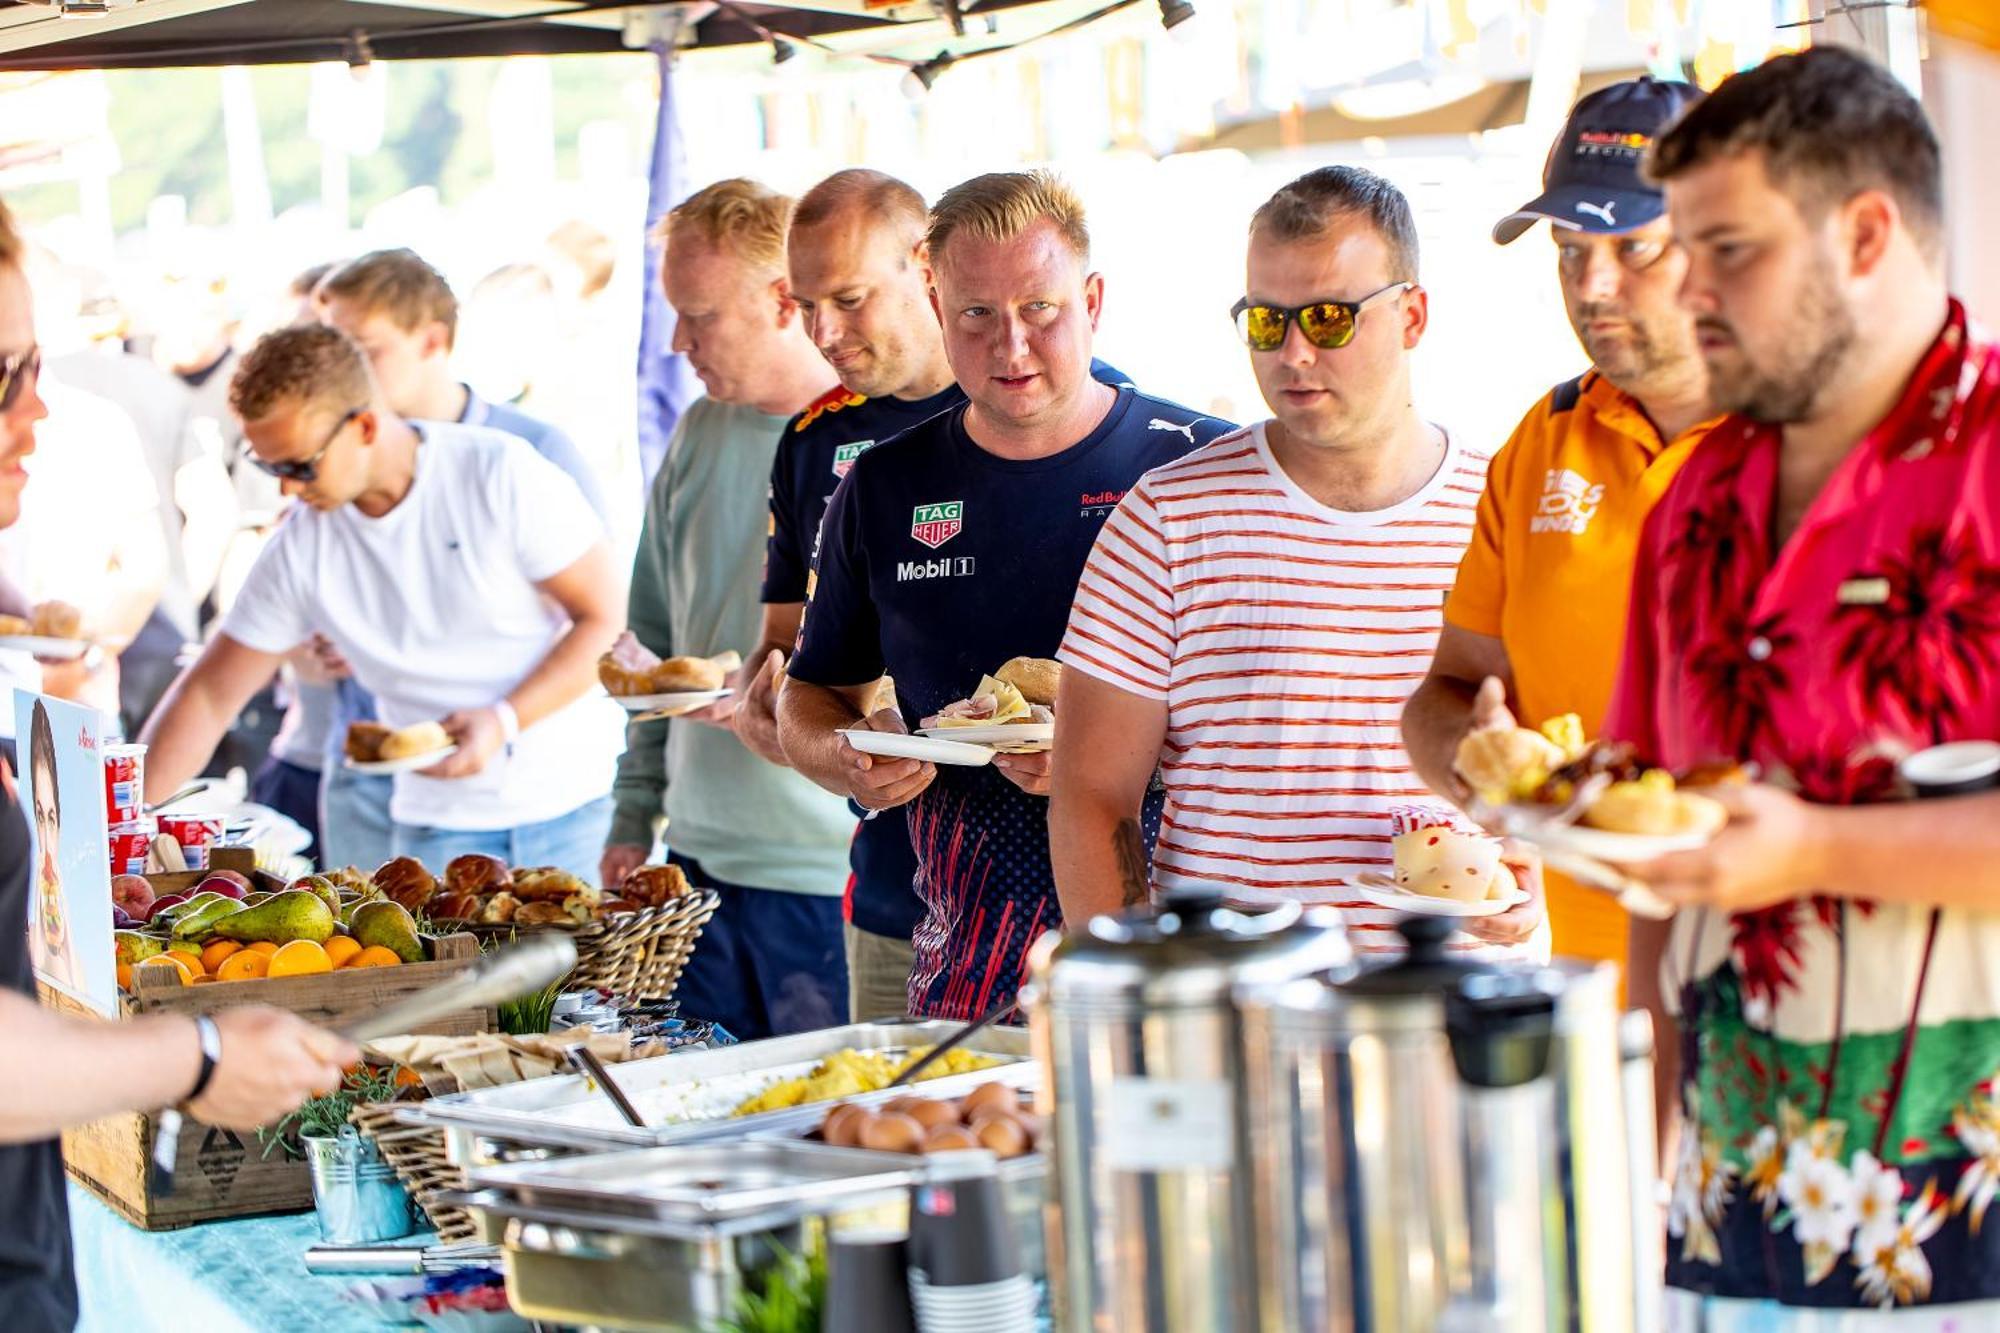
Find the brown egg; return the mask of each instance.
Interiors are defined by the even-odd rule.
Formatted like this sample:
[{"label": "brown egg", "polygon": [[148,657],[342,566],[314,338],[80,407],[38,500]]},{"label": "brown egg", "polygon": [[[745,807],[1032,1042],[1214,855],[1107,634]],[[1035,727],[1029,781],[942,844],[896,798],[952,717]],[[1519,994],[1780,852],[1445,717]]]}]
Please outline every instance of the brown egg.
[{"label": "brown egg", "polygon": [[925,1099],[909,1095],[901,1095],[882,1103],[879,1109],[883,1113],[897,1113],[908,1114],[911,1107],[920,1103]]},{"label": "brown egg", "polygon": [[921,1151],[928,1153],[979,1148],[980,1144],[971,1132],[955,1123],[932,1129],[923,1142]]},{"label": "brown egg", "polygon": [[847,1103],[836,1106],[826,1117],[822,1129],[823,1140],[831,1146],[850,1147],[859,1145],[858,1131],[864,1120],[873,1119],[872,1114],[863,1107]]},{"label": "brown egg", "polygon": [[1003,1159],[1020,1156],[1029,1151],[1031,1146],[1030,1136],[1024,1126],[1012,1114],[989,1112],[981,1115],[973,1121],[971,1132],[981,1146],[990,1150]]},{"label": "brown egg", "polygon": [[904,1113],[921,1123],[928,1131],[943,1126],[956,1126],[961,1123],[957,1108],[951,1101],[915,1100]]},{"label": "brown egg", "polygon": [[1001,1082],[990,1082],[979,1086],[966,1095],[961,1102],[962,1115],[969,1121],[976,1118],[981,1111],[991,1109],[1014,1111],[1018,1106],[1018,1094],[1016,1090]]},{"label": "brown egg", "polygon": [[876,1118],[860,1130],[859,1146],[873,1150],[904,1153],[916,1153],[924,1142],[925,1132],[921,1124],[907,1115],[899,1113],[887,1113]]}]

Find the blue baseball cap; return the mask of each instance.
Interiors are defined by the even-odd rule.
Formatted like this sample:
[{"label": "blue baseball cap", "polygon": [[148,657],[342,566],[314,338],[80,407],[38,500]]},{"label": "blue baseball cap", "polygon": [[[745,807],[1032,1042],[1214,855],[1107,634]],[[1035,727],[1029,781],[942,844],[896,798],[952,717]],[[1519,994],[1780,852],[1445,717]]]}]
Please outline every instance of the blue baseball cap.
[{"label": "blue baseball cap", "polygon": [[1642,177],[1642,163],[1651,141],[1702,95],[1692,84],[1646,77],[1616,83],[1591,93],[1576,104],[1545,165],[1542,194],[1496,223],[1492,238],[1504,246],[1544,219],[1558,227],[1605,235],[1628,231],[1659,218],[1665,211],[1664,194]]}]

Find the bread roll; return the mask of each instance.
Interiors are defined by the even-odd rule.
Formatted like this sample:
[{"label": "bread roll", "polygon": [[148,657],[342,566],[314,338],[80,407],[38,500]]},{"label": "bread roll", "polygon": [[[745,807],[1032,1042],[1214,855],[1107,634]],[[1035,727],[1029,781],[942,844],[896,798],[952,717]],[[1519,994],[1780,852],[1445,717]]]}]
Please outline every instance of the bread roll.
[{"label": "bread roll", "polygon": [[558,902],[578,893],[595,895],[595,891],[576,876],[568,872],[552,867],[518,868],[513,875],[512,894],[523,902],[542,900]]},{"label": "bread roll", "polygon": [[410,857],[400,857],[387,862],[374,873],[373,884],[384,896],[398,903],[413,913],[427,908],[438,889],[437,881],[419,861]]},{"label": "bread roll", "polygon": [[553,901],[537,901],[522,903],[512,916],[513,925],[539,925],[561,923],[573,923],[574,919],[561,903]]},{"label": "bread roll", "polygon": [[66,640],[75,640],[81,638],[82,624],[82,612],[74,606],[60,601],[49,601],[36,606],[31,613],[32,632],[37,636]]},{"label": "bread roll", "polygon": [[479,922],[491,924],[504,924],[513,921],[520,907],[519,900],[510,892],[503,890],[484,899],[478,918]]},{"label": "bread roll", "polygon": [[510,886],[512,882],[511,872],[506,864],[498,858],[483,854],[466,854],[453,859],[446,867],[443,879],[443,887],[446,892],[479,895],[495,892]]},{"label": "bread roll", "polygon": [[693,892],[687,878],[679,867],[670,864],[641,866],[630,873],[616,890],[620,895],[646,906],[660,906]]},{"label": "bread roll", "polygon": [[1062,668],[1060,663],[1049,659],[1018,657],[1010,660],[994,673],[995,679],[1011,684],[1018,690],[1027,703],[1051,706],[1055,703],[1060,683]]},{"label": "bread roll", "polygon": [[438,722],[423,722],[393,732],[383,740],[379,752],[380,759],[385,762],[430,754],[453,745],[450,736]]},{"label": "bread roll", "polygon": [[477,920],[483,908],[483,900],[479,895],[468,892],[446,893],[437,895],[429,905],[428,912],[431,917],[440,920],[459,920],[470,921]]},{"label": "bread roll", "polygon": [[1725,806],[1700,794],[1675,790],[1671,783],[1645,779],[1611,784],[1583,813],[1583,823],[1605,831],[1653,836],[1706,835],[1719,831],[1729,820]]},{"label": "bread roll", "polygon": [[0,637],[30,637],[34,632],[33,622],[25,618],[9,615],[0,615]]},{"label": "bread roll", "polygon": [[390,728],[375,722],[362,721],[349,724],[345,742],[345,750],[348,758],[356,762],[375,762],[380,761],[382,745],[392,733]]}]

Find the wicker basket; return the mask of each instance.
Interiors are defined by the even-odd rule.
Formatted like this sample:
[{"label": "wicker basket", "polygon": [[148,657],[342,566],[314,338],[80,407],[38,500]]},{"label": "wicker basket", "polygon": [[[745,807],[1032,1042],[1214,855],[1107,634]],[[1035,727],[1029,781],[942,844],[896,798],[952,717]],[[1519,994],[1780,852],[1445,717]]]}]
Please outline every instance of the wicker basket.
[{"label": "wicker basket", "polygon": [[447,1161],[446,1135],[442,1129],[401,1124],[396,1114],[407,1102],[389,1102],[358,1105],[350,1117],[352,1124],[375,1141],[381,1156],[392,1168],[445,1243],[475,1239],[479,1231],[468,1210],[438,1201],[441,1191],[464,1191],[467,1187],[466,1172]]},{"label": "wicker basket", "polygon": [[661,906],[608,916],[584,925],[546,924],[519,927],[510,923],[438,922],[440,928],[467,931],[484,938],[507,938],[553,929],[572,934],[578,953],[578,966],[563,987],[568,990],[596,989],[631,998],[664,999],[671,995],[702,928],[720,903],[715,890],[698,890]]}]

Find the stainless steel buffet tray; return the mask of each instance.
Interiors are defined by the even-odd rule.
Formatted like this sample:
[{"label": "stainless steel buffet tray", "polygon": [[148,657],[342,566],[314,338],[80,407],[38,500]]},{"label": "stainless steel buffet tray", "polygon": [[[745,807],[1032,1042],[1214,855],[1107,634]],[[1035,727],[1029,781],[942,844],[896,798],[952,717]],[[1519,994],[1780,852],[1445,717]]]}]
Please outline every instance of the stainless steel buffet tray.
[{"label": "stainless steel buffet tray", "polygon": [[[456,1147],[473,1135],[507,1145],[597,1151],[691,1143],[815,1125],[832,1103],[820,1102],[745,1116],[730,1115],[734,1107],[779,1079],[802,1075],[820,1060],[844,1049],[900,1053],[929,1046],[958,1031],[960,1024],[937,1020],[861,1023],[705,1051],[678,1053],[611,1066],[611,1074],[649,1122],[643,1130],[625,1123],[607,1097],[574,1074],[435,1098],[402,1111],[400,1120],[447,1129]],[[1030,1058],[1026,1029],[991,1027],[978,1034],[964,1049],[1000,1061],[997,1067],[920,1082],[910,1087],[836,1098],[868,1104],[908,1093],[949,1098],[996,1077],[1015,1086],[1033,1086],[1040,1069]],[[479,1153],[458,1158],[469,1167],[488,1157]]]}]

